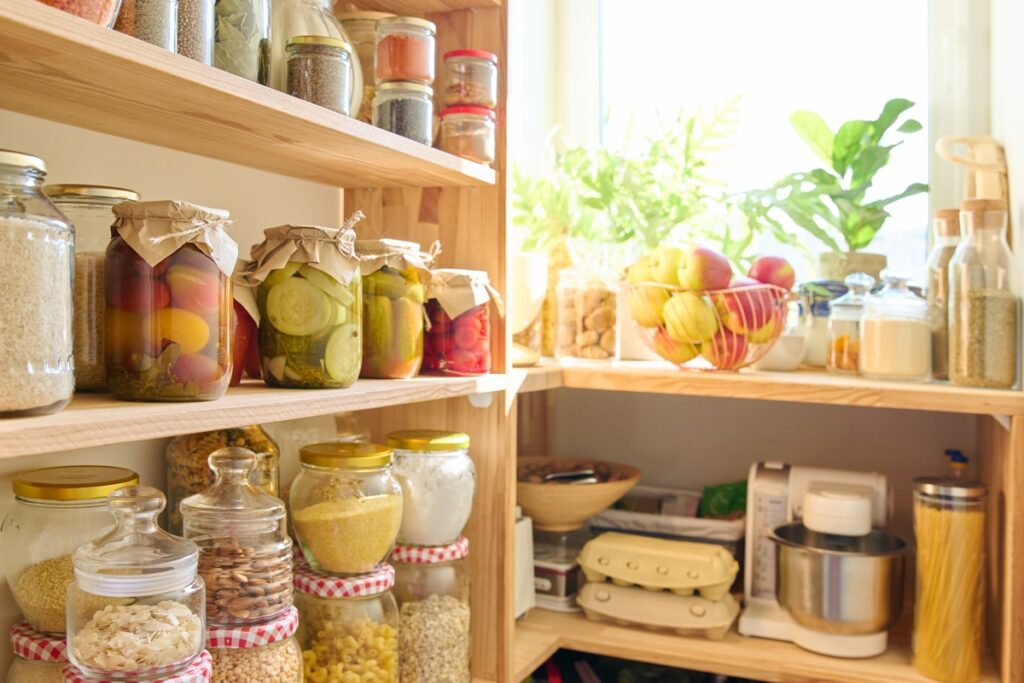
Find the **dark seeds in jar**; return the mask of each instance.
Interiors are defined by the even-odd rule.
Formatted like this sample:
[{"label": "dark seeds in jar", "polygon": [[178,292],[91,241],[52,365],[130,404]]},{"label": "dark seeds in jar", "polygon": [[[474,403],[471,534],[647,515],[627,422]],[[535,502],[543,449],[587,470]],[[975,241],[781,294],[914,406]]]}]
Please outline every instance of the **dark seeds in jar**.
[{"label": "dark seeds in jar", "polygon": [[178,23],[177,53],[208,65],[212,65],[215,23],[214,18],[214,0],[179,0]]},{"label": "dark seeds in jar", "polygon": [[328,46],[314,45],[302,45],[300,51],[290,51],[287,66],[287,90],[290,95],[346,115],[349,115],[351,96],[351,66],[339,53],[339,49]]},{"label": "dark seeds in jar", "polygon": [[374,112],[374,125],[429,146],[432,141],[432,103],[415,99],[389,99],[375,105]]}]

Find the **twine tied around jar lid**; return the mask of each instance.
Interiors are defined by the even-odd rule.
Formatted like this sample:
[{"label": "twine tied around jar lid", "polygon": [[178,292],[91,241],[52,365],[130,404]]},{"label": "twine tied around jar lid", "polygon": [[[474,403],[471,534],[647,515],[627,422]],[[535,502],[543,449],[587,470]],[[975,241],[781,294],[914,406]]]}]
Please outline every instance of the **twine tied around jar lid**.
[{"label": "twine tied around jar lid", "polygon": [[360,262],[361,273],[365,277],[386,267],[401,271],[414,268],[429,276],[430,268],[442,250],[440,241],[436,240],[427,251],[423,251],[419,243],[385,238],[379,239],[357,240],[355,246]]},{"label": "twine tied around jar lid", "polygon": [[453,319],[471,309],[486,303],[490,300],[494,302],[500,316],[504,317],[504,304],[500,294],[490,283],[488,274],[484,271],[456,269],[436,269],[431,272],[426,299],[436,299],[449,318]]},{"label": "twine tied around jar lid", "polygon": [[224,275],[230,276],[238,258],[238,244],[226,233],[226,227],[233,223],[228,211],[175,200],[158,200],[139,202],[124,202],[111,207],[116,219],[112,227],[130,247],[152,267],[156,265],[185,245],[192,244],[202,253],[211,258]]}]

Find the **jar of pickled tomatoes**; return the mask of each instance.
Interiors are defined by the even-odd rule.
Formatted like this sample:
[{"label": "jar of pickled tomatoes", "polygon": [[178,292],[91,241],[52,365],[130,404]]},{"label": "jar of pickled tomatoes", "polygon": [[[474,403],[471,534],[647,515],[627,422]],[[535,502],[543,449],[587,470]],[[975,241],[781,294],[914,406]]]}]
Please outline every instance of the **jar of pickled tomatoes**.
[{"label": "jar of pickled tomatoes", "polygon": [[492,299],[501,312],[501,297],[490,284],[487,273],[483,271],[448,269],[438,269],[431,272],[431,279],[427,299],[429,326],[424,352],[423,371],[438,374],[462,376],[488,374],[491,368],[490,339],[491,330],[489,305]]}]

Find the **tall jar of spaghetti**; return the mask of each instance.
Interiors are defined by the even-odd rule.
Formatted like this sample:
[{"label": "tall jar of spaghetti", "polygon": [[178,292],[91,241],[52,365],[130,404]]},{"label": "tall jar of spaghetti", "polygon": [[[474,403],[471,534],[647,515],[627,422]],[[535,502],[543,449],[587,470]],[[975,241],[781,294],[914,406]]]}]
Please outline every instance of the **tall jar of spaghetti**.
[{"label": "tall jar of spaghetti", "polygon": [[985,508],[986,487],[982,483],[951,478],[929,478],[914,479],[914,523],[918,556],[913,644],[915,669],[928,678],[949,683],[971,683],[981,678],[984,651],[985,611]]}]

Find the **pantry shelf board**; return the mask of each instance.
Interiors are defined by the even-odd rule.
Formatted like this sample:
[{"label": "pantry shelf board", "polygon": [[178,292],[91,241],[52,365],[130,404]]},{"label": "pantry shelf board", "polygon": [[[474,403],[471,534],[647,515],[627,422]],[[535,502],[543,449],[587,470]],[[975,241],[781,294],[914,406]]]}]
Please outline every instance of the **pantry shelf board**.
[{"label": "pantry shelf board", "polygon": [[[789,643],[741,636],[733,631],[721,640],[709,640],[702,637],[687,637],[593,622],[582,615],[535,609],[517,623],[514,681],[521,681],[557,649],[565,649],[662,665],[754,679],[771,683],[803,683],[807,681],[845,683],[921,683],[928,681],[913,670],[909,646],[904,642],[891,643],[888,652],[878,657],[860,660],[840,659],[814,654]],[[982,683],[999,683],[999,676],[990,668],[981,679]]]},{"label": "pantry shelf board", "polygon": [[217,401],[188,403],[135,403],[118,401],[107,395],[78,394],[64,411],[52,415],[0,420],[0,459],[171,436],[178,434],[218,429],[337,413],[504,391],[507,385],[506,375],[494,374],[471,378],[418,377],[404,380],[361,380],[347,389],[327,390],[291,390],[270,388],[257,381],[245,381]]},{"label": "pantry shelf board", "polygon": [[0,5],[0,107],[38,117],[281,174],[341,187],[430,187],[494,185],[494,170],[418,143],[111,30],[96,25],[33,0],[4,0]]},{"label": "pantry shelf board", "polygon": [[[360,9],[388,12],[403,16],[421,16],[432,13],[501,7],[501,0],[368,0],[358,3]],[[343,4],[339,2],[338,11],[342,11]]]},{"label": "pantry shelf board", "polygon": [[515,368],[509,374],[509,391],[520,394],[561,388],[563,384],[561,367],[557,363],[549,361],[542,361],[539,365],[527,368]]}]

